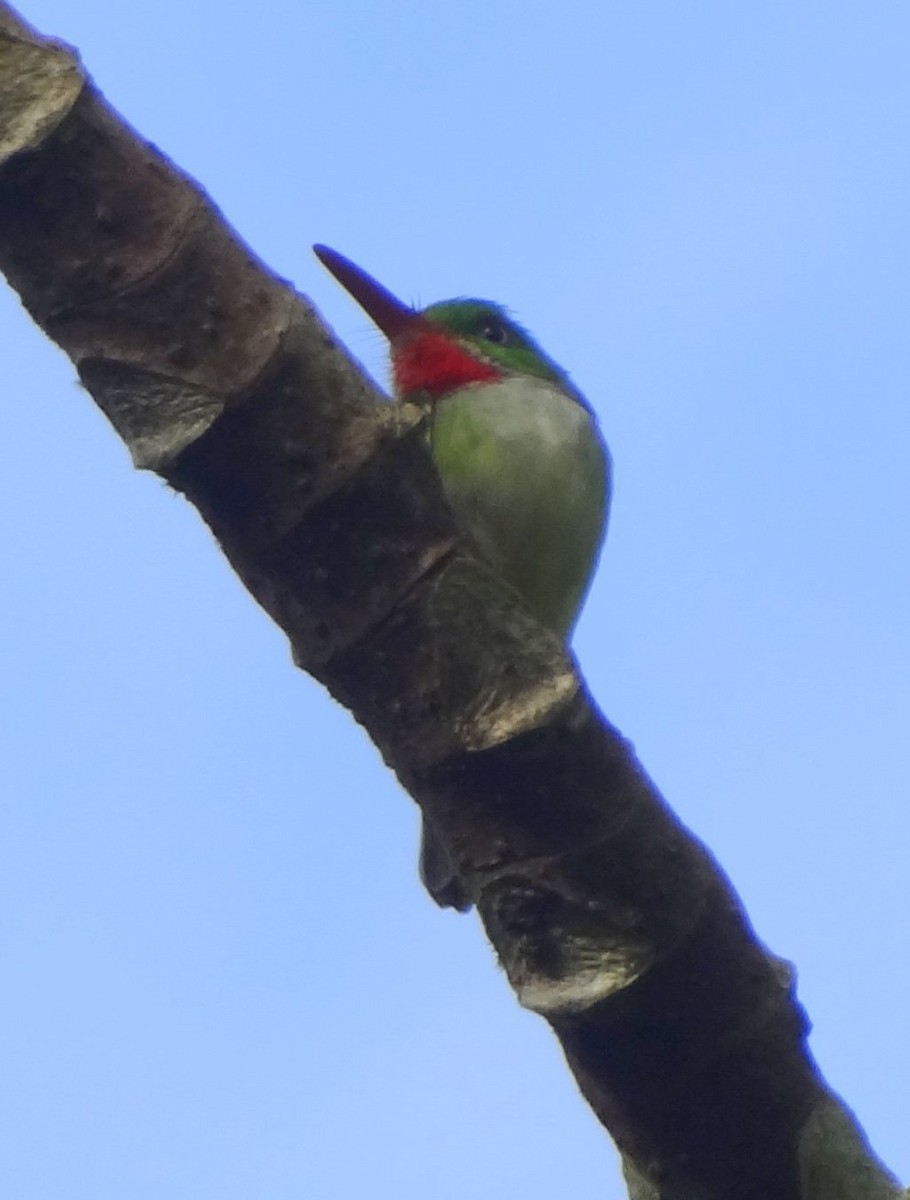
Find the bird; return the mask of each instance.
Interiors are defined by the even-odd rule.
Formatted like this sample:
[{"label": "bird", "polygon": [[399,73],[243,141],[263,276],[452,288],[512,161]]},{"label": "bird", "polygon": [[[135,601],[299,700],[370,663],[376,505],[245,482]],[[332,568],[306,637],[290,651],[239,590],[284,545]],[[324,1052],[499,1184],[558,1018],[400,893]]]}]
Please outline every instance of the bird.
[{"label": "bird", "polygon": [[[321,262],[373,321],[389,342],[392,390],[396,400],[420,405],[426,410],[429,445],[447,501],[459,528],[469,536],[479,554],[518,594],[526,609],[568,647],[595,571],[606,534],[612,491],[612,460],[593,409],[566,372],[545,353],[530,334],[499,303],[466,297],[443,301],[419,309],[407,305],[349,258],[319,243],[312,248]],[[438,905],[466,911],[472,904],[440,838],[424,818],[420,873],[423,883]]]}]

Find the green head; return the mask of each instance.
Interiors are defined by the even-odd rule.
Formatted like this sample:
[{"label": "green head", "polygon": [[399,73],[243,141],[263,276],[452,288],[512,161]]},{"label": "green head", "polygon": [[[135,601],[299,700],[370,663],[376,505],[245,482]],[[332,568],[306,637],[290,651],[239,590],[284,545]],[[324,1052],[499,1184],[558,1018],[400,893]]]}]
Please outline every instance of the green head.
[{"label": "green head", "polygon": [[469,298],[438,302],[420,310],[405,305],[383,286],[347,258],[319,244],[313,248],[322,262],[364,309],[389,340],[395,390],[399,397],[428,397],[432,402],[465,386],[495,381],[510,375],[529,375],[550,380],[583,405],[584,401],[561,368],[542,351],[530,334],[497,303]]},{"label": "green head", "polygon": [[477,356],[502,369],[502,373],[535,375],[564,386],[568,383],[567,374],[548,357],[525,328],[510,316],[507,309],[495,302],[471,298],[459,298],[433,304],[422,310],[420,314],[430,322],[461,342],[463,346]]}]

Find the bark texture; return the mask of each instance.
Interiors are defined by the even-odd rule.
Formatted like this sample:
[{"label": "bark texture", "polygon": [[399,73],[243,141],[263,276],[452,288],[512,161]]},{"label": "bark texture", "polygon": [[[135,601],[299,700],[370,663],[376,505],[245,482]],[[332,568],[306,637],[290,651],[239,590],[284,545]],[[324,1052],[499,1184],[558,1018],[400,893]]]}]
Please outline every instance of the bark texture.
[{"label": "bark texture", "polygon": [[520,1002],[550,1021],[583,1093],[622,1151],[631,1196],[653,1200],[869,1200],[899,1195],[896,1184],[870,1151],[850,1112],[827,1089],[806,1047],[807,1020],[795,994],[793,970],[758,942],[728,881],[701,844],[677,821],[617,731],[600,714],[559,642],[537,625],[461,539],[442,498],[417,410],[391,404],[376,390],[306,301],[258,262],[201,190],[105,105],[70,48],[40,37],[0,1],[0,267],[37,323],[69,354],[81,379],[141,467],[154,470],[195,504],[251,593],[287,633],[296,659],[352,711],[449,847]]}]

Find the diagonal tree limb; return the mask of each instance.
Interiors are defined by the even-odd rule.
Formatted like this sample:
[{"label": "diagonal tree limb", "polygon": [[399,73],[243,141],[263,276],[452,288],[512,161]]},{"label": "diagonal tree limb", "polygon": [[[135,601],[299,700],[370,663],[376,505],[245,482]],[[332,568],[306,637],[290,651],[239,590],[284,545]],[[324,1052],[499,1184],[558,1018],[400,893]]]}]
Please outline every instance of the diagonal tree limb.
[{"label": "diagonal tree limb", "polygon": [[828,1091],[806,1047],[808,1023],[795,995],[792,970],[758,942],[730,885],[706,851],[676,820],[618,733],[601,716],[565,653],[462,542],[443,501],[416,410],[386,403],[307,302],[258,262],[203,193],[104,103],[68,47],[40,37],[0,0],[0,266],[35,320],[72,358],[82,380],[142,468],[154,470],[196,505],[250,592],[288,634],[296,659],[353,712],[448,845],[520,1002],[551,1022],[582,1091],[623,1152],[630,1194],[639,1200],[879,1199],[900,1194],[844,1105]]}]

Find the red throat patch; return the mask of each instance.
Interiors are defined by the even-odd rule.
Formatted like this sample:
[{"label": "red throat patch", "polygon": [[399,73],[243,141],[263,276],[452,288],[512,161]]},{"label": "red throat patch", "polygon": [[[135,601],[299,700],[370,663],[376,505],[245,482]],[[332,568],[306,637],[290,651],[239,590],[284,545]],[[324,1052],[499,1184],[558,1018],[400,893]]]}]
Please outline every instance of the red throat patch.
[{"label": "red throat patch", "polygon": [[472,383],[492,381],[503,377],[503,372],[490,364],[478,360],[461,347],[457,341],[443,331],[434,329],[422,329],[417,332],[405,335],[392,348],[392,375],[396,394],[406,397],[424,391],[434,402],[451,392]]}]

